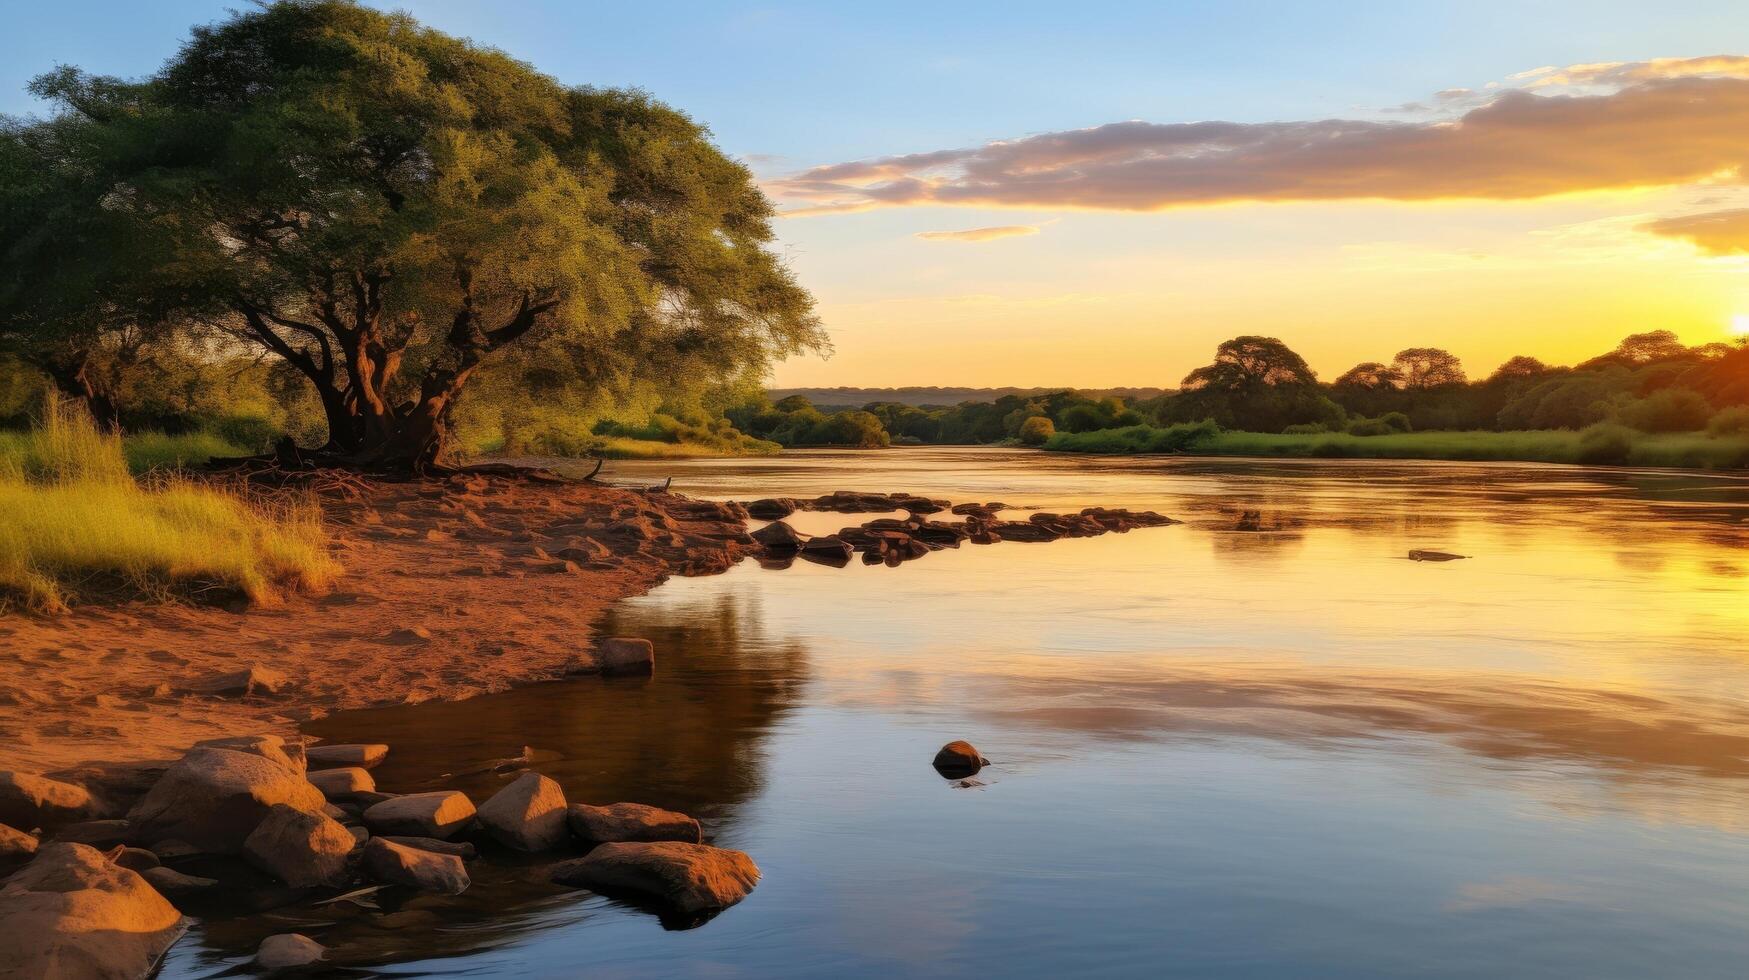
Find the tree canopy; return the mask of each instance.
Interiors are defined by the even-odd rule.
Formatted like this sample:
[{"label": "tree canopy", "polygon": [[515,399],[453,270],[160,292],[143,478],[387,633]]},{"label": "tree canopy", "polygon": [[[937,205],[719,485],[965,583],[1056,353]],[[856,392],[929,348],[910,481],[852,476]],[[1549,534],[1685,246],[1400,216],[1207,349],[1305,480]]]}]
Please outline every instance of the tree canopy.
[{"label": "tree canopy", "polygon": [[[33,204],[3,228],[9,255],[59,219],[145,233],[162,245],[138,254],[146,267],[111,277],[104,302],[149,309],[157,320],[281,360],[302,376],[322,402],[329,454],[365,465],[424,466],[444,459],[449,418],[470,379],[485,369],[507,374],[525,386],[626,385],[648,380],[723,381],[762,373],[774,357],[825,344],[808,296],[769,249],[771,208],[745,168],[713,147],[704,128],[641,93],[566,86],[503,54],[343,0],[284,0],[196,30],[179,55],[150,79],[130,83],[62,69],[36,84],[61,110],[52,119],[8,128],[37,138],[61,132],[82,151],[75,172],[4,191]],[[43,263],[58,268],[85,255],[78,242],[46,246]],[[81,289],[82,308],[60,324],[104,320],[92,293]],[[5,294],[9,322],[32,306]]]}]

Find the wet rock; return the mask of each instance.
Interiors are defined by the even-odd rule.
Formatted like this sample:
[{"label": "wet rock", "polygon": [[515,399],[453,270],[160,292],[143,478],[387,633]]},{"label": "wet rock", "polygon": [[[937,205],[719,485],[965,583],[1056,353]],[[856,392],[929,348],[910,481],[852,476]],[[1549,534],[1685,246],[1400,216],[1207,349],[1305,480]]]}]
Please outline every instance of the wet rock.
[{"label": "wet rock", "polygon": [[255,956],[255,965],[262,970],[275,971],[305,967],[324,960],[327,949],[303,934],[290,933],[270,936],[261,941]]},{"label": "wet rock", "polygon": [[183,688],[184,693],[223,697],[273,696],[288,693],[291,685],[288,677],[280,671],[258,665],[252,665],[242,670],[210,675],[190,681]]},{"label": "wet rock", "polygon": [[957,740],[945,745],[937,752],[932,764],[937,771],[946,778],[959,779],[974,775],[989,762],[968,742]]},{"label": "wet rock", "polygon": [[797,500],[790,498],[767,498],[749,502],[745,508],[748,515],[753,518],[763,520],[780,520],[788,517],[797,510]]},{"label": "wet rock", "polygon": [[612,637],[602,640],[598,648],[596,661],[601,672],[607,674],[627,674],[648,673],[653,671],[654,659],[653,644],[647,639],[631,637]]},{"label": "wet rock", "polygon": [[389,751],[389,746],[382,744],[333,744],[309,746],[304,750],[310,767],[314,769],[353,767],[364,769],[373,769],[385,759]]},{"label": "wet rock", "polygon": [[155,890],[171,898],[197,893],[216,886],[219,882],[215,879],[185,874],[163,866],[159,866],[139,873]]},{"label": "wet rock", "polygon": [[802,544],[800,550],[804,557],[825,557],[848,562],[854,551],[853,546],[841,537],[836,535],[824,535],[808,539]]},{"label": "wet rock", "polygon": [[118,845],[104,853],[105,858],[115,865],[139,872],[160,866],[161,862],[158,855],[147,849],[122,845]]},{"label": "wet rock", "polygon": [[699,844],[666,841],[605,843],[598,846],[583,858],[562,862],[553,869],[552,880],[559,884],[601,891],[626,891],[654,898],[682,912],[694,914],[728,908],[743,899],[759,881],[758,868],[746,853]]},{"label": "wet rock", "polygon": [[192,844],[173,838],[154,842],[150,849],[164,861],[168,861],[197,856],[206,853]]},{"label": "wet rock", "polygon": [[353,767],[314,771],[307,774],[308,781],[320,790],[326,798],[333,800],[353,799],[360,792],[374,792],[376,788],[371,774],[362,768]]},{"label": "wet rock", "polygon": [[63,826],[53,834],[55,840],[87,844],[102,850],[130,840],[128,821],[124,819],[108,819],[104,820],[81,821]]},{"label": "wet rock", "polygon": [[0,822],[24,830],[39,828],[48,829],[83,820],[93,815],[98,803],[85,787],[27,773],[4,771],[0,773]]},{"label": "wet rock", "polygon": [[376,804],[365,810],[362,819],[373,835],[397,835],[449,839],[469,825],[475,817],[475,808],[466,795],[455,791],[436,791],[396,797]]},{"label": "wet rock", "polygon": [[791,552],[799,550],[807,540],[787,523],[779,520],[765,526],[751,533],[753,540],[771,552]]},{"label": "wet rock", "polygon": [[583,841],[590,843],[675,841],[699,843],[701,839],[700,826],[694,818],[681,813],[635,803],[617,803],[604,806],[576,804],[569,807],[568,822],[572,832]]},{"label": "wet rock", "polygon": [[302,774],[307,770],[306,750],[301,743],[287,742],[277,735],[264,734],[258,735],[210,739],[195,743],[194,748],[218,748],[258,755],[290,771]]},{"label": "wet rock", "polygon": [[472,884],[460,857],[399,845],[380,837],[374,837],[364,845],[363,865],[366,873],[379,882],[410,887],[442,894],[459,895]]},{"label": "wet rock", "polygon": [[302,776],[261,756],[231,749],[194,748],[173,765],[128,815],[132,837],[148,845],[169,838],[192,842],[208,853],[239,853],[248,837],[277,803],[308,813],[319,813],[326,802],[321,793]]},{"label": "wet rock", "polygon": [[340,884],[345,880],[348,856],[357,842],[345,827],[323,813],[304,812],[284,805],[275,805],[244,842],[243,854],[250,864],[289,885],[298,888]]},{"label": "wet rock", "polygon": [[1001,521],[991,524],[989,529],[998,535],[1003,541],[1042,542],[1054,541],[1064,536],[1062,531],[1038,522]]},{"label": "wet rock", "polygon": [[466,860],[471,860],[477,857],[477,850],[473,843],[462,841],[447,841],[424,837],[400,836],[387,836],[382,839],[401,846],[454,856]]},{"label": "wet rock", "polygon": [[1415,561],[1424,561],[1441,562],[1465,559],[1467,556],[1441,551],[1421,549],[1415,549],[1408,552],[1408,559]]},{"label": "wet rock", "polygon": [[110,864],[98,850],[82,844],[54,843],[43,846],[33,861],[4,882],[0,896],[0,978],[59,978],[63,980],[134,980],[149,976],[165,952],[187,928],[182,915],[136,872]]},{"label": "wet rock", "polygon": [[352,804],[366,808],[387,800],[399,798],[402,794],[382,792],[378,790],[370,792],[359,792],[354,794]]},{"label": "wet rock", "polygon": [[39,842],[34,836],[0,823],[0,864],[12,864],[36,854]]},{"label": "wet rock", "polygon": [[565,841],[567,834],[565,797],[559,783],[534,772],[525,772],[478,807],[477,819],[492,837],[508,847],[527,852],[538,852],[555,848]]}]

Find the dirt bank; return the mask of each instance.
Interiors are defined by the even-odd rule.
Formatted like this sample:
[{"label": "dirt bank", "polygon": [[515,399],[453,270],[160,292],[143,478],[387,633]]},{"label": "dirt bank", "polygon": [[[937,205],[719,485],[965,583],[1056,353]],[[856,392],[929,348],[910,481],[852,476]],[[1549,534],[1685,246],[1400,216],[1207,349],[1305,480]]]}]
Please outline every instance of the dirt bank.
[{"label": "dirt bank", "polygon": [[[726,509],[676,495],[585,484],[552,484],[500,476],[471,475],[440,481],[365,484],[354,496],[326,500],[324,508],[345,574],[331,592],[240,612],[185,605],[87,606],[55,619],[0,616],[0,769],[43,771],[90,759],[121,760],[173,757],[198,739],[268,731],[291,734],[298,722],[327,711],[389,703],[465,698],[567,673],[593,655],[595,622],[618,599],[644,592],[672,574],[704,574],[725,569],[749,547],[744,523]],[[195,693],[214,678],[253,668],[269,683],[285,678],[278,694]]]}]

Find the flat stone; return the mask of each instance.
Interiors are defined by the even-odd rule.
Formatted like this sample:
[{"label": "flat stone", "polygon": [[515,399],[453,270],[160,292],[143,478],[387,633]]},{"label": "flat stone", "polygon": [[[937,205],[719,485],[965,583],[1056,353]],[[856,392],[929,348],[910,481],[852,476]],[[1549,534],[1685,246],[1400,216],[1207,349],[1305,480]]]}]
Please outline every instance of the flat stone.
[{"label": "flat stone", "polygon": [[701,839],[700,827],[695,818],[676,812],[634,803],[617,803],[604,806],[574,804],[568,808],[568,822],[573,834],[588,843],[675,841],[699,843]]},{"label": "flat stone", "polygon": [[303,934],[292,933],[269,936],[260,943],[255,958],[255,964],[262,969],[272,971],[292,969],[307,966],[325,959],[327,949]]},{"label": "flat stone", "polygon": [[130,840],[129,823],[124,819],[83,821],[65,825],[54,833],[54,840],[85,844],[101,849],[106,849]]},{"label": "flat stone", "polygon": [[282,804],[274,806],[244,842],[243,853],[249,863],[289,885],[298,888],[341,884],[347,877],[347,858],[357,843],[350,831],[324,813],[304,812]]},{"label": "flat stone", "polygon": [[125,980],[149,976],[170,946],[184,933],[187,924],[179,912],[136,872],[111,864],[98,850],[82,844],[57,842],[44,845],[30,863],[6,880],[0,894],[0,976],[7,979],[42,978]]},{"label": "flat stone", "polygon": [[401,836],[386,836],[382,839],[402,846],[455,856],[469,861],[477,857],[477,850],[474,844],[464,841],[447,841],[423,837]]},{"label": "flat stone", "polygon": [[437,791],[396,797],[376,804],[366,809],[361,819],[374,835],[398,835],[448,839],[472,823],[476,812],[472,803],[464,794],[454,791]]},{"label": "flat stone", "polygon": [[158,891],[167,896],[183,895],[198,892],[216,886],[219,882],[215,879],[185,874],[163,866],[159,866],[140,872],[141,876]]},{"label": "flat stone", "polygon": [[272,696],[287,693],[291,685],[286,675],[279,671],[258,665],[252,665],[242,670],[210,675],[188,682],[184,687],[184,692],[224,697]]},{"label": "flat stone", "polygon": [[654,646],[648,639],[629,637],[609,637],[600,642],[597,660],[600,671],[606,674],[631,674],[652,672],[654,664]]},{"label": "flat stone", "polygon": [[523,774],[495,794],[478,808],[477,818],[481,825],[502,844],[521,851],[538,852],[553,849],[567,839],[566,802],[562,788],[552,779],[531,771]]},{"label": "flat stone", "polygon": [[698,844],[668,841],[607,843],[599,845],[582,858],[561,863],[553,868],[552,881],[564,885],[602,891],[625,891],[653,897],[684,913],[698,914],[732,906],[749,894],[759,880],[759,871],[749,856],[742,852]]},{"label": "flat stone", "polygon": [[466,890],[471,882],[460,857],[399,845],[380,837],[374,837],[364,845],[363,868],[373,879],[386,884],[401,885],[442,894],[457,895]]},{"label": "flat stone", "polygon": [[351,799],[361,792],[374,792],[376,788],[372,776],[365,769],[357,767],[347,767],[314,771],[307,774],[307,779],[330,800]]},{"label": "flat stone", "polygon": [[98,805],[86,787],[31,774],[11,771],[0,771],[0,823],[24,830],[49,829],[90,818]]},{"label": "flat stone", "polygon": [[303,774],[307,768],[307,760],[304,746],[297,742],[288,742],[279,736],[268,734],[229,737],[205,740],[195,743],[194,748],[221,748],[260,756],[296,773]]},{"label": "flat stone", "polygon": [[311,768],[322,769],[341,767],[374,768],[385,759],[389,751],[388,744],[336,744],[307,746],[305,752]]}]

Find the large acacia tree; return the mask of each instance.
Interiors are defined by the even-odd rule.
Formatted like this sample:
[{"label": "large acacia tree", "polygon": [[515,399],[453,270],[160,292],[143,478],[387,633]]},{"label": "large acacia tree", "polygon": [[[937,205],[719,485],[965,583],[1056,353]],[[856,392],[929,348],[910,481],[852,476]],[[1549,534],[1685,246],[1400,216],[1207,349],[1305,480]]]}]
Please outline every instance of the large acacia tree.
[{"label": "large acacia tree", "polygon": [[[466,385],[489,361],[516,365],[532,385],[552,376],[607,377],[673,371],[732,376],[762,369],[776,356],[824,343],[808,297],[769,249],[771,208],[744,167],[717,151],[700,125],[639,93],[567,87],[508,56],[342,0],[284,0],[195,31],[179,55],[151,79],[129,84],[64,70],[38,81],[39,92],[61,101],[63,117],[91,130],[104,191],[87,205],[121,215],[171,242],[144,287],[158,304],[173,296],[179,322],[220,332],[286,361],[312,385],[327,417],[327,456],[367,466],[424,467],[445,459],[447,421]],[[128,113],[90,112],[84,107],[92,90],[127,92]]]}]

